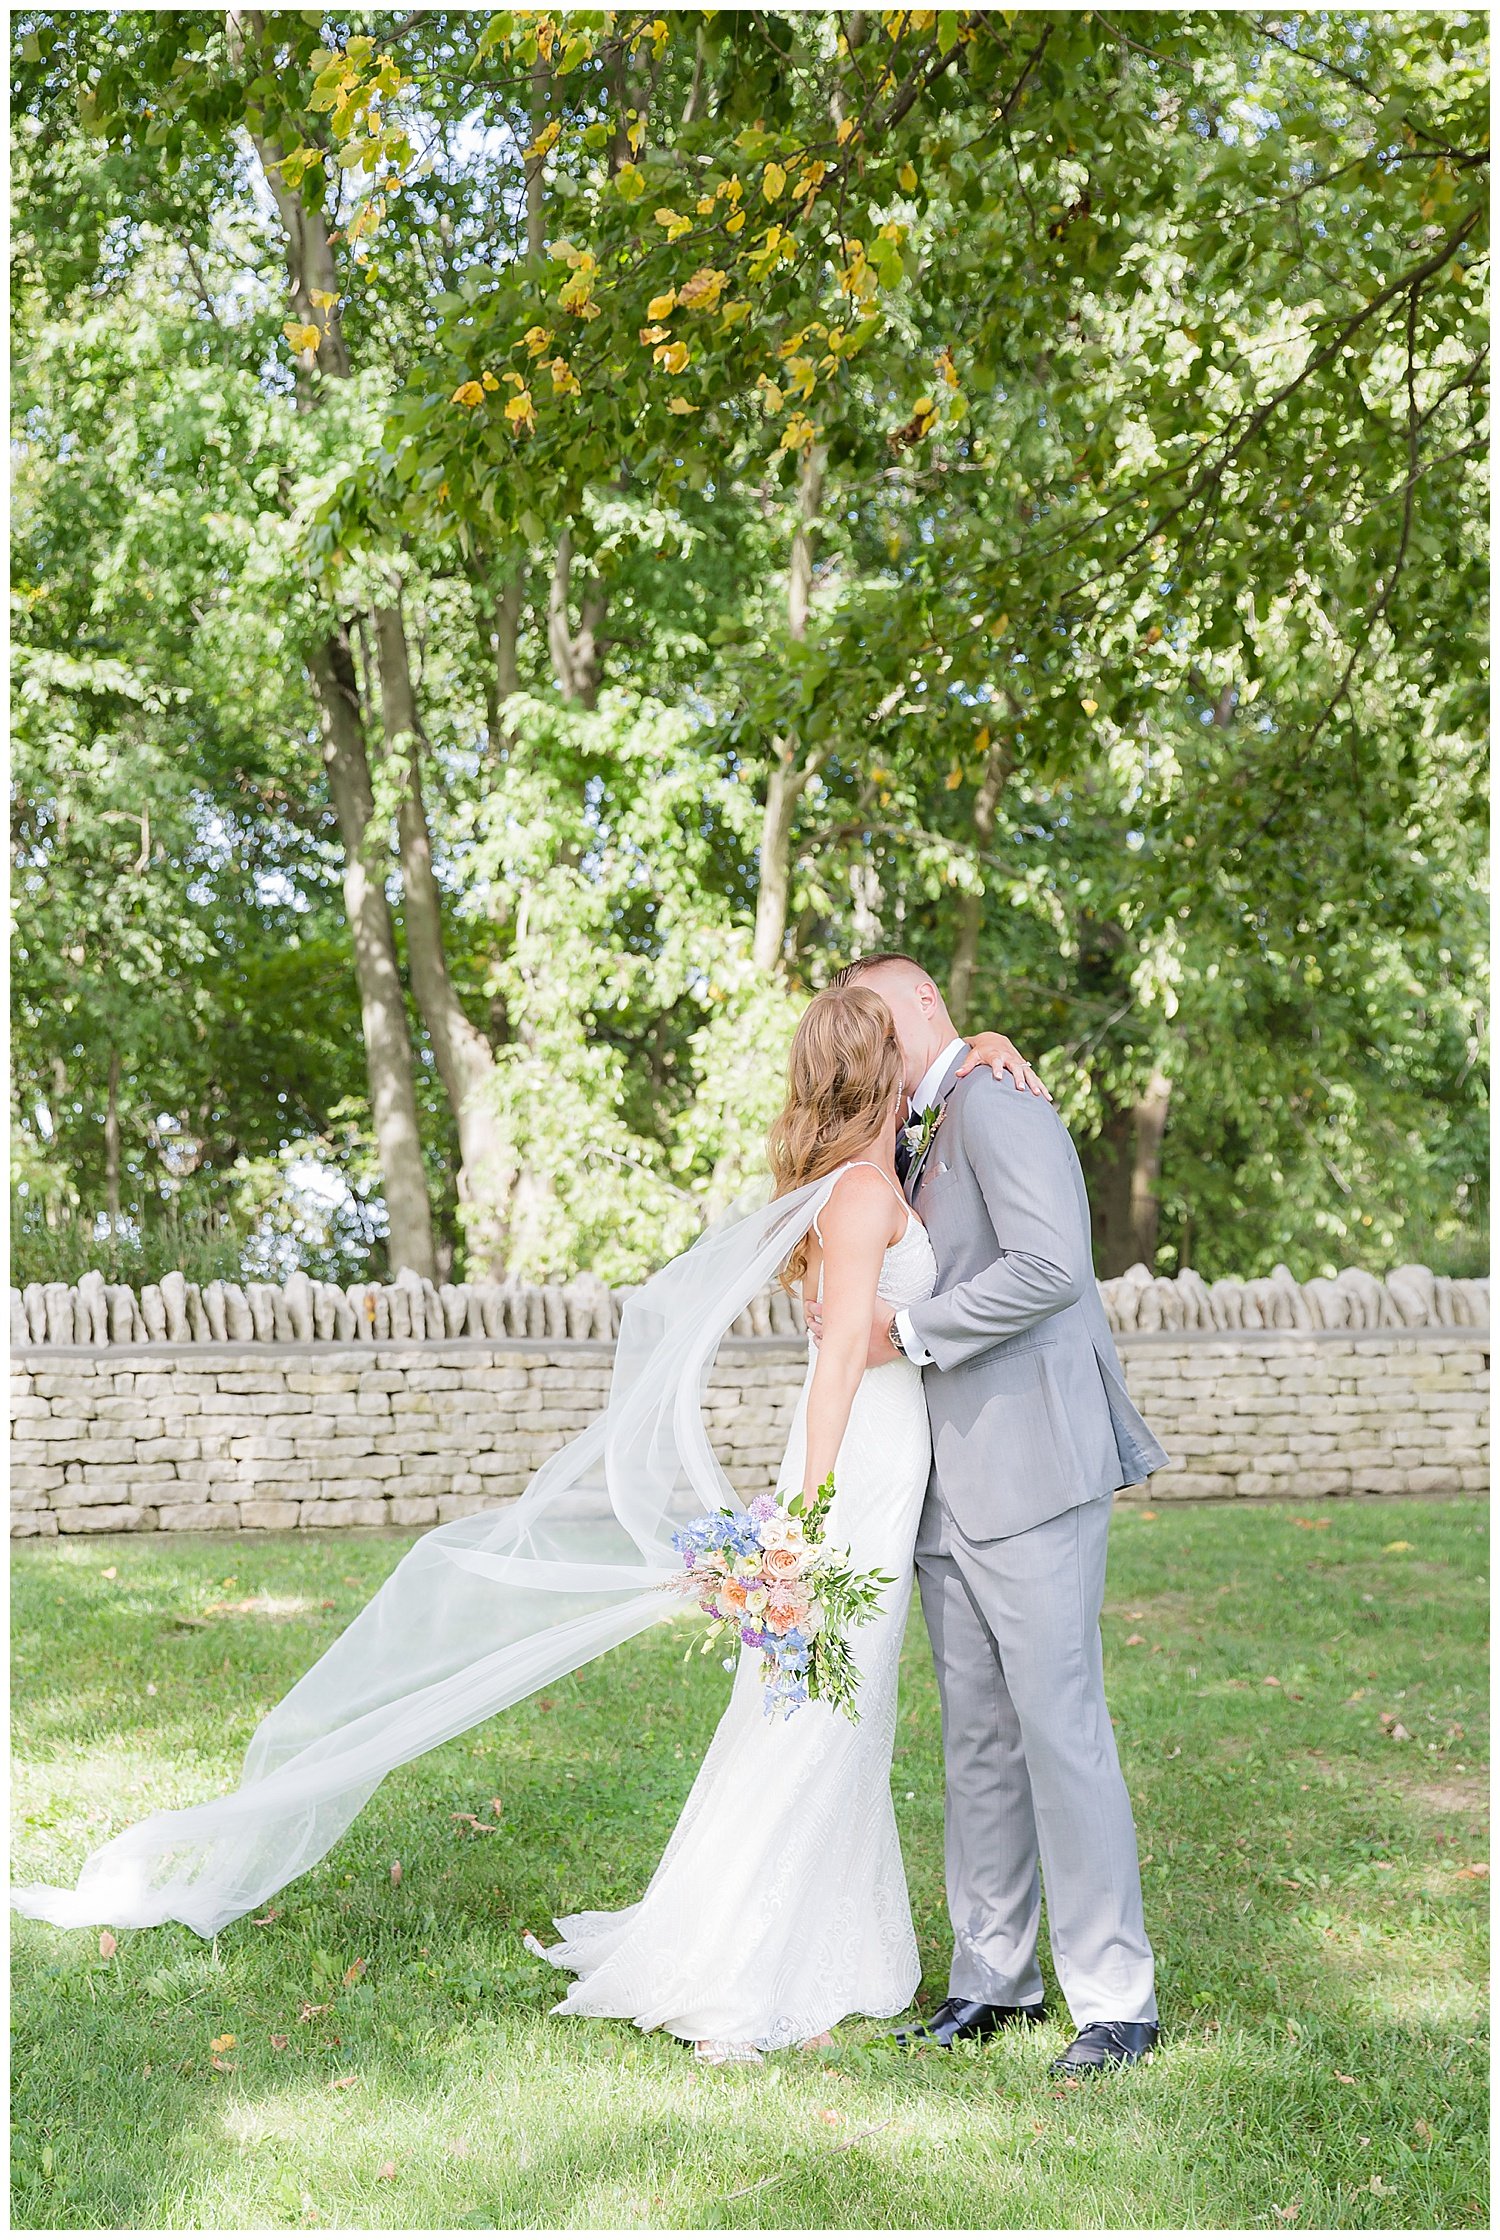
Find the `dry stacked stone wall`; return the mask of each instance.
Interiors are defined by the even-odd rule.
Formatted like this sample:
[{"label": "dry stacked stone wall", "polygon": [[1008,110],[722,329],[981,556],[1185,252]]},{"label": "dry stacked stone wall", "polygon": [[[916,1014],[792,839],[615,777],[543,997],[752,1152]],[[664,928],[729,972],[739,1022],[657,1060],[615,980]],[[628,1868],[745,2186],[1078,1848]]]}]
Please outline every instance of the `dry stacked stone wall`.
[{"label": "dry stacked stone wall", "polygon": [[[13,1382],[12,1531],[21,1537],[118,1530],[218,1530],[431,1525],[517,1495],[537,1466],[588,1422],[605,1400],[623,1294],[586,1279],[565,1287],[432,1286],[405,1271],[396,1284],[342,1291],[297,1277],[285,1286],[193,1286],[177,1275],[137,1294],[94,1277],[11,1293]],[[1191,1273],[1168,1282],[1140,1269],[1100,1286],[1134,1396],[1173,1459],[1148,1489],[1152,1501],[1210,1495],[1314,1497],[1361,1492],[1480,1492],[1486,1481],[1488,1353],[1486,1284],[1450,1282],[1413,1267],[1379,1281],[1361,1271],[1299,1287],[1284,1270],[1253,1284],[1207,1286]],[[720,1350],[707,1397],[711,1433],[732,1481],[745,1497],[773,1485],[807,1358],[798,1310],[778,1291],[753,1303]]]}]

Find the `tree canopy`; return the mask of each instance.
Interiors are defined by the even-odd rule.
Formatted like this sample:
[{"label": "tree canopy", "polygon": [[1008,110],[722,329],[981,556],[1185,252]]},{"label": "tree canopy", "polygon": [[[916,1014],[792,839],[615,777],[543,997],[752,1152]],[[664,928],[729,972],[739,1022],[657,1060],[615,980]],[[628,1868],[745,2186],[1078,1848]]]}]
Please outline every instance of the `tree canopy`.
[{"label": "tree canopy", "polygon": [[135,1252],[166,1205],[206,1208],[226,1253],[349,1272],[389,1259],[440,1272],[643,1274],[756,1170],[798,1008],[851,952],[895,945],[932,961],[961,1025],[1004,1028],[1049,1079],[1086,1160],[1102,1274],[1138,1259],[1217,1275],[1421,1259],[1465,1273],[1482,1247],[1487,57],[1479,12],[250,11],[21,11],[14,18],[17,1259],[72,1221],[80,1252]]}]

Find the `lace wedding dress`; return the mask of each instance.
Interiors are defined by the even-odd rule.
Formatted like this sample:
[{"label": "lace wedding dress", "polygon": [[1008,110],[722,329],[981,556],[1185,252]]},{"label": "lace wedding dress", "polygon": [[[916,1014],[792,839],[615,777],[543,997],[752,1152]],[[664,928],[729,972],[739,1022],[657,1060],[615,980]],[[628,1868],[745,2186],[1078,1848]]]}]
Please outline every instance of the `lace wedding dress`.
[{"label": "lace wedding dress", "polygon": [[[929,1473],[930,1431],[919,1368],[900,1360],[866,1371],[857,1391],[835,1469],[836,1492],[824,1528],[830,1543],[848,1548],[853,1566],[891,1575],[879,1613],[849,1636],[860,1675],[857,1725],[820,1702],[805,1703],[785,1721],[764,1715],[758,1651],[742,1650],[731,1696],[664,1853],[640,1902],[621,1910],[559,1917],[562,1943],[529,1946],[577,1978],[553,2012],[626,2019],[744,2057],[813,2039],[853,2012],[882,2017],[903,2011],[916,1994],[920,1968],[890,1790],[900,1651],[910,1603],[914,1539]],[[937,1274],[927,1231],[909,1211],[905,1234],[886,1252],[878,1291],[896,1306],[929,1297]],[[799,1490],[804,1464],[806,1404],[816,1357],[811,1356],[778,1479],[778,1492]]]}]

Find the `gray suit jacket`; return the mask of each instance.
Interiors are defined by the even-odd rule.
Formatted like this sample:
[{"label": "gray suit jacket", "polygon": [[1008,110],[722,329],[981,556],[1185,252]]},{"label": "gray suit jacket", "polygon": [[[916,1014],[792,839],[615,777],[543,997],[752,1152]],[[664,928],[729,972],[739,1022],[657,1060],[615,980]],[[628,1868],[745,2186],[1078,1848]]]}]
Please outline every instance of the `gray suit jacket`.
[{"label": "gray suit jacket", "polygon": [[935,1295],[909,1310],[911,1325],[934,1361],[923,1374],[934,1442],[931,1492],[970,1541],[1004,1538],[1144,1478],[1170,1460],[1130,1400],[1093,1272],[1090,1216],[1082,1170],[1070,1135],[1051,1103],[979,1068],[956,1083],[951,1069],[938,1092],[944,1112],[924,1155],[907,1177],[908,1196],[929,1232],[939,1271]]}]

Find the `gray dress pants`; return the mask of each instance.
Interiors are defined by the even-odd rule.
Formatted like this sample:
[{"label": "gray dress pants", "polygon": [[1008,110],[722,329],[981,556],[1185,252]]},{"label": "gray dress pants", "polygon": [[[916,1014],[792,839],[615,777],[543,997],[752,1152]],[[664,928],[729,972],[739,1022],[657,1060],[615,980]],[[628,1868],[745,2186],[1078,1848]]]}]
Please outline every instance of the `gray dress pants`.
[{"label": "gray dress pants", "polygon": [[1112,1495],[1087,1501],[1008,1538],[972,1543],[962,1536],[933,1488],[928,1493],[915,1549],[923,1611],[938,1670],[946,1776],[946,1885],[955,1941],[949,1996],[1008,2006],[1036,2004],[1044,1997],[1036,1950],[1044,1884],[1053,1966],[1076,2028],[1101,2020],[1157,2020],[1153,1953],[1145,1932],[1135,1829],[1104,1694],[1100,1627]]}]

